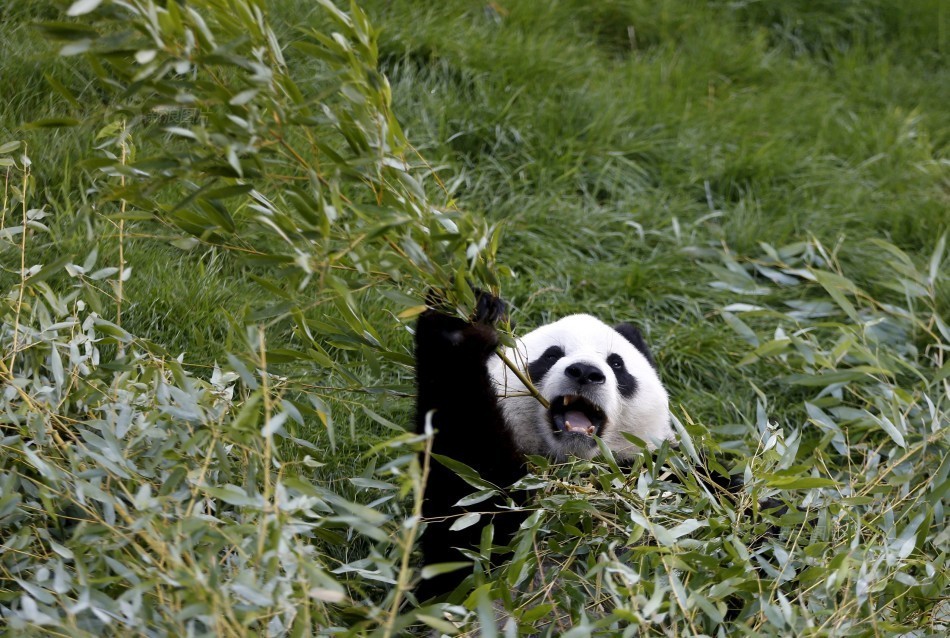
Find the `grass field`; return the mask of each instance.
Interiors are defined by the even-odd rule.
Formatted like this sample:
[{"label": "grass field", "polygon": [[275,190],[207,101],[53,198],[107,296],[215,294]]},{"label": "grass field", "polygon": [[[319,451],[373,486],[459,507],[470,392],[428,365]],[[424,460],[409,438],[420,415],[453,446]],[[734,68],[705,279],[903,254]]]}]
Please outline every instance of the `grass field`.
[{"label": "grass field", "polygon": [[[751,635],[941,635],[950,624],[946,590],[950,542],[944,520],[950,424],[950,282],[943,242],[950,227],[950,10],[937,0],[845,2],[604,1],[360,1],[378,36],[378,68],[391,84],[392,112],[405,134],[425,202],[497,228],[500,239],[491,267],[519,332],[574,311],[641,325],[655,351],[676,415],[701,451],[748,479],[747,510],[761,497],[779,497],[816,513],[789,514],[780,540],[759,542],[772,519],[721,510],[694,481],[666,485],[648,459],[636,467],[650,477],[633,486],[610,467],[548,468],[536,525],[499,578],[523,587],[526,556],[562,561],[565,586],[541,601],[513,586],[505,601],[523,633],[725,635],[737,627]],[[0,3],[0,144],[21,140],[6,169],[2,228],[13,229],[28,209],[42,209],[41,230],[0,233],[0,289],[4,290],[4,378],[24,394],[7,394],[2,446],[12,451],[1,468],[0,525],[16,538],[0,552],[0,615],[13,631],[216,633],[397,633],[412,623],[490,633],[493,591],[480,566],[460,607],[414,609],[404,562],[416,531],[408,524],[417,469],[398,430],[412,421],[411,322],[396,316],[423,297],[425,286],[466,268],[463,246],[439,273],[422,276],[398,260],[409,251],[387,224],[377,230],[348,219],[319,242],[317,232],[261,231],[245,191],[221,194],[231,213],[198,233],[207,206],[186,219],[171,205],[210,174],[223,175],[215,186],[250,184],[273,199],[298,177],[286,177],[285,156],[262,143],[260,172],[213,173],[212,153],[147,193],[122,190],[139,176],[125,169],[187,145],[188,139],[98,136],[128,98],[102,80],[94,54],[60,57],[64,32],[37,23],[82,23],[62,13],[72,2]],[[224,428],[162,449],[198,491],[235,511],[208,550],[188,531],[166,538],[161,517],[138,526],[112,505],[77,506],[65,516],[127,531],[129,544],[105,547],[83,524],[74,530],[48,506],[62,476],[96,475],[89,490],[125,489],[125,506],[188,519],[162,498],[177,499],[166,474],[149,473],[142,441],[116,449],[144,478],[102,451],[70,466],[74,446],[31,432],[30,412],[94,428],[75,439],[93,447],[121,440],[90,405],[127,381],[144,414],[161,414],[164,442],[179,422]],[[128,372],[47,411],[48,386],[64,376],[55,343],[19,353],[15,326],[49,326],[58,299],[71,308],[78,297],[123,331],[100,333],[103,364],[136,347],[148,354]],[[300,91],[335,108],[346,101],[330,91],[339,68],[293,44],[335,28],[324,6],[303,0],[273,0],[264,11]],[[309,572],[266,552],[283,537],[269,511],[248,501],[259,488],[265,503],[279,494],[315,499],[294,512],[294,555],[317,565]],[[360,246],[337,279],[302,273],[270,249],[284,232],[289,246],[319,245],[310,258],[325,264]],[[62,269],[96,252],[94,269],[122,264],[131,276],[77,277]],[[569,497],[591,483],[600,489],[586,499],[619,524],[600,535],[595,516]],[[207,106],[219,88],[244,77],[239,67],[190,87]],[[168,385],[194,395],[194,420],[183,400],[144,390],[165,373]],[[597,556],[609,556],[638,574],[628,581],[596,573]],[[238,564],[212,560],[237,538],[253,538]],[[216,411],[224,386],[237,380],[233,423]],[[21,277],[22,265],[59,264],[29,288]],[[83,574],[76,555],[97,546],[100,574]],[[214,17],[238,12],[226,2],[186,2]],[[690,538],[663,536],[677,525],[699,520],[703,526]],[[220,596],[197,575],[204,563],[225,583]],[[342,201],[359,201],[367,173],[345,186]],[[232,435],[238,457],[204,455]],[[395,180],[372,182],[381,211]],[[671,453],[677,472],[692,460],[688,447]],[[312,129],[319,139],[333,122],[316,113]],[[264,350],[279,378],[257,373]],[[235,372],[226,382],[210,377],[216,364]],[[296,132],[287,147],[306,148],[307,132]],[[582,529],[590,545],[564,547]],[[29,454],[52,444],[43,466]],[[287,422],[285,435],[271,451],[271,435]],[[97,602],[78,608],[85,587]],[[346,149],[338,130],[324,138]],[[161,569],[131,557],[146,552]],[[116,565],[136,563],[133,577]],[[700,555],[725,557],[709,566]]]}]

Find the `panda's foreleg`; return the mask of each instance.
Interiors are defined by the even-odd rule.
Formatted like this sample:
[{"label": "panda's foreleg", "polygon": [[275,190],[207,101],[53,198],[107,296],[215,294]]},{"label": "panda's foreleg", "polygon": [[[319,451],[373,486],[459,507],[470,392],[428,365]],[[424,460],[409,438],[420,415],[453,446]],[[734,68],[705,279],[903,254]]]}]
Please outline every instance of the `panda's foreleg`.
[{"label": "panda's foreleg", "polygon": [[494,324],[505,314],[505,303],[488,293],[478,293],[475,315],[471,322],[431,309],[420,315],[416,329],[417,431],[422,432],[428,417],[437,431],[432,450],[467,464],[481,473],[482,477],[503,487],[507,485],[504,481],[517,479],[522,460],[509,434],[488,369],[489,358],[493,357],[500,340]]},{"label": "panda's foreleg", "polygon": [[[499,343],[494,323],[503,313],[505,307],[499,299],[482,294],[474,321],[467,321],[430,309],[420,316],[416,327],[417,431],[423,432],[428,419],[435,430],[432,452],[459,461],[478,471],[482,478],[504,489],[523,474],[523,462],[508,433],[486,365]],[[478,546],[482,525],[475,525],[459,531],[449,531],[451,524],[467,510],[454,505],[475,490],[450,469],[433,460],[430,465],[423,510],[428,526],[422,538],[425,564],[466,560],[456,547],[474,548]],[[423,582],[419,593],[422,598],[452,590],[467,572],[461,571]],[[503,499],[475,504],[472,510],[485,513],[481,522],[491,520],[490,514]]]}]

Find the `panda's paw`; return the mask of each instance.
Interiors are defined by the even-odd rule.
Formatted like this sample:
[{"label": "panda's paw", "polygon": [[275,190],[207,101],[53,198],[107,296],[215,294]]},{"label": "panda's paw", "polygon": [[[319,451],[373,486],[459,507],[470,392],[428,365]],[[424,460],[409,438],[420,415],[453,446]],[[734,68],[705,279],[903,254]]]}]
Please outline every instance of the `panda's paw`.
[{"label": "panda's paw", "polygon": [[476,305],[473,319],[473,323],[481,324],[485,324],[493,326],[507,318],[507,305],[505,301],[487,291],[475,289],[476,301]]},{"label": "panda's paw", "polygon": [[479,359],[486,357],[498,346],[499,338],[495,325],[506,317],[507,306],[505,302],[488,292],[476,289],[475,294],[476,304],[472,315],[467,320],[451,314],[448,308],[444,308],[444,298],[436,291],[431,291],[426,295],[429,309],[420,315],[416,329],[416,344],[444,349],[439,355],[455,358],[469,354]]}]

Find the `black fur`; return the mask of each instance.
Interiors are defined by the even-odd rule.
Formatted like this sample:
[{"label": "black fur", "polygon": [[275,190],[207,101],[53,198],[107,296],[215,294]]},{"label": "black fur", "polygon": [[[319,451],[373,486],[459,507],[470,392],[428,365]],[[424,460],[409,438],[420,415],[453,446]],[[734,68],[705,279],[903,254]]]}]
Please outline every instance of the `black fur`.
[{"label": "black fur", "polygon": [[[452,458],[478,470],[482,478],[502,488],[507,487],[524,475],[524,459],[515,447],[507,431],[487,369],[487,362],[500,341],[494,325],[505,313],[504,303],[491,295],[480,293],[474,319],[470,322],[429,309],[421,315],[416,326],[417,431],[423,433],[428,413],[435,431],[432,452]],[[468,560],[456,547],[472,548],[478,546],[483,525],[475,525],[459,531],[449,531],[450,526],[466,508],[454,507],[459,500],[475,491],[453,471],[433,460],[431,464],[422,513],[429,523],[421,540],[426,564]],[[423,581],[416,592],[421,600],[450,591],[456,587],[467,572],[460,570]],[[493,517],[497,536],[502,542],[516,530],[519,522],[517,515],[503,514]],[[496,511],[504,498],[480,502],[471,509],[477,511]]]},{"label": "black fur", "polygon": [[527,368],[529,377],[534,384],[539,383],[556,363],[560,359],[565,355],[564,350],[557,346],[551,346],[537,359],[529,364]]},{"label": "black fur", "polygon": [[655,370],[658,369],[656,362],[639,329],[628,323],[621,323],[613,328],[623,336],[643,354]]},{"label": "black fur", "polygon": [[[611,368],[617,379],[619,392],[622,396],[629,399],[636,392],[637,386],[636,380],[629,372],[626,368],[622,358],[616,354],[612,354],[608,356],[607,361]],[[651,364],[655,367],[655,363],[649,358]]]}]

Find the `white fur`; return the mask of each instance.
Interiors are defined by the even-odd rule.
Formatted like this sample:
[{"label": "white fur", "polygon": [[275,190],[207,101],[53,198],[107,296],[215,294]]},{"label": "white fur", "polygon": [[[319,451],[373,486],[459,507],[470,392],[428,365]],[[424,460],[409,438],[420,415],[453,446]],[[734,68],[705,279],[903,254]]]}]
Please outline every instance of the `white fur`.
[{"label": "white fur", "polygon": [[[675,436],[671,426],[667,393],[654,369],[645,356],[617,331],[592,316],[580,314],[570,316],[532,331],[517,342],[516,348],[507,350],[507,356],[526,374],[527,365],[542,355],[550,346],[559,346],[566,353],[535,386],[547,401],[568,394],[579,394],[599,406],[607,416],[607,421],[600,433],[601,438],[618,458],[630,457],[638,450],[620,432],[627,432],[646,442],[651,448]],[[489,362],[489,372],[496,386],[502,411],[515,443],[523,453],[543,455],[559,460],[572,456],[590,458],[598,454],[598,449],[577,437],[563,437],[554,433],[547,417],[547,411],[497,355]],[[606,383],[578,387],[576,383],[565,375],[565,368],[579,362],[595,365],[606,375]],[[621,356],[628,372],[637,380],[637,390],[628,400],[620,394],[616,378],[606,359],[612,352]]]}]

